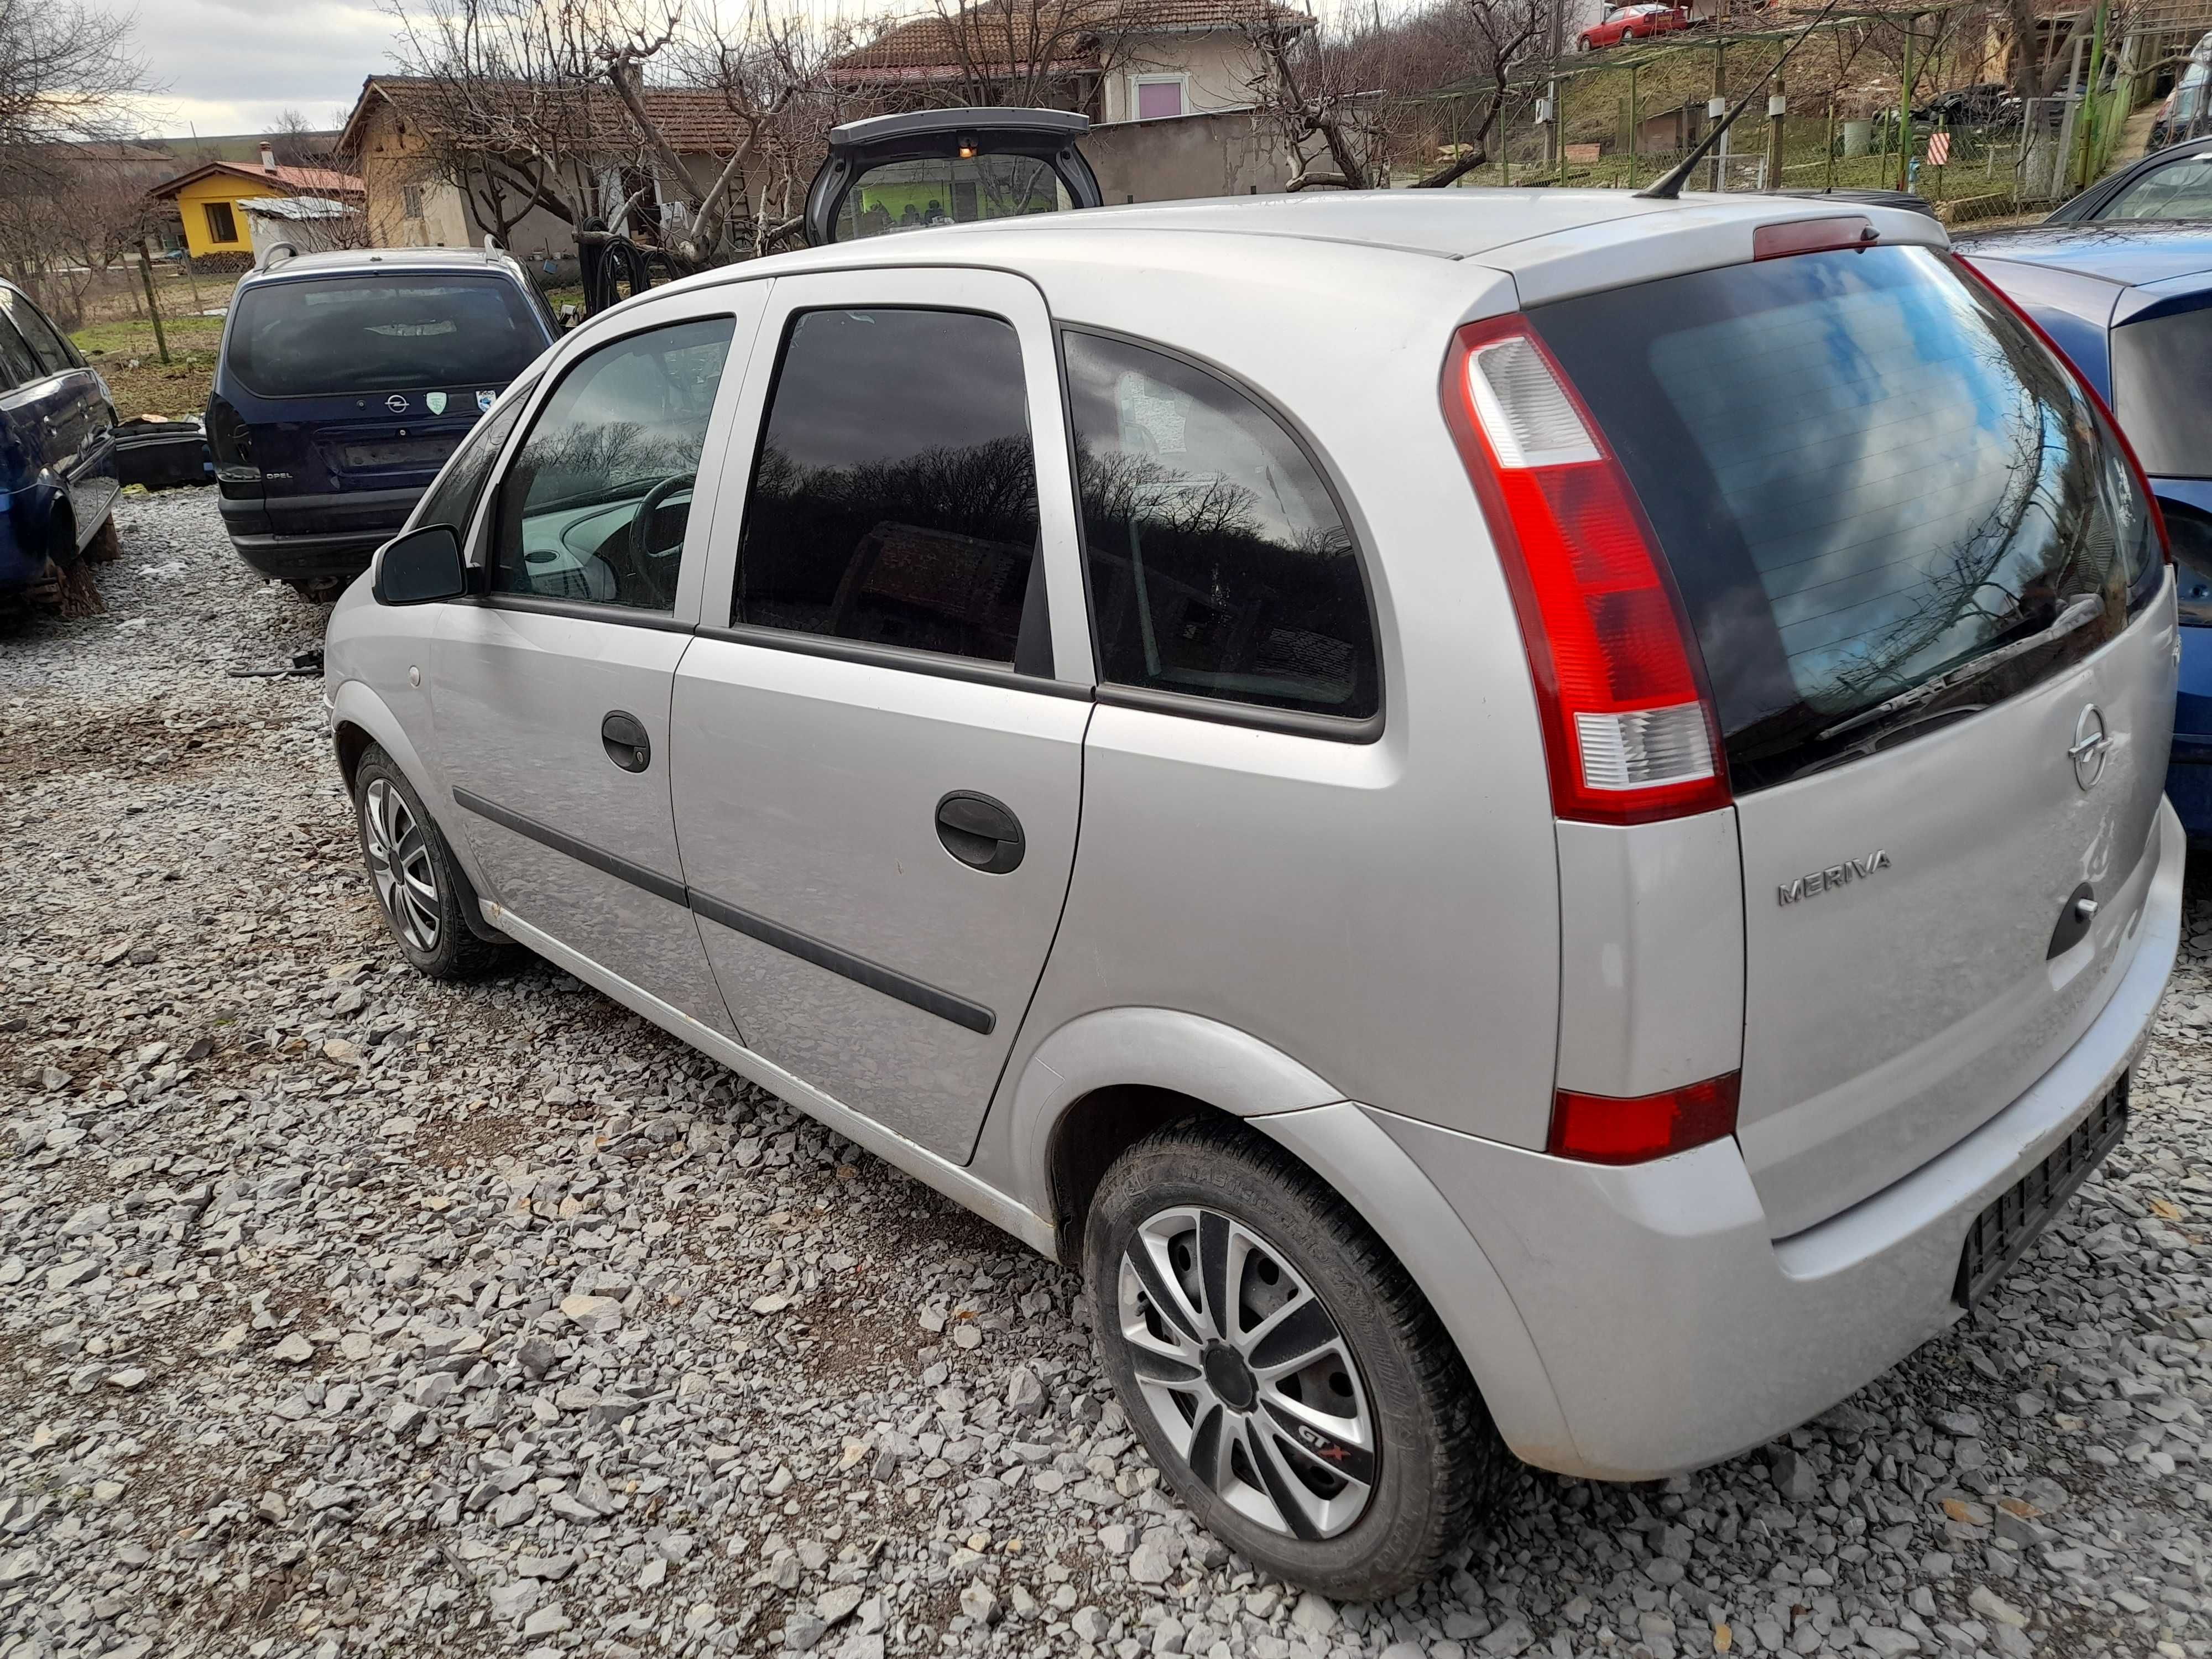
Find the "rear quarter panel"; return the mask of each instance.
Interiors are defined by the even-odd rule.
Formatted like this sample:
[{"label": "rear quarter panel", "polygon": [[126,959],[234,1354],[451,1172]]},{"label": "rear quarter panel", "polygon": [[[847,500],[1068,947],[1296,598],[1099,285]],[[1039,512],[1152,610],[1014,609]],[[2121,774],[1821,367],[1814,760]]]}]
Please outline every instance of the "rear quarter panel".
[{"label": "rear quarter panel", "polygon": [[[1365,559],[1383,666],[1384,727],[1376,742],[1342,742],[1126,708],[1099,706],[1086,744],[1084,811],[1076,864],[1061,930],[1000,1090],[1009,1099],[1036,1048],[1060,1028],[1096,1010],[1130,1006],[1175,1009],[1250,1035],[1323,1080],[1329,1092],[1481,1134],[1540,1146],[1552,1091],[1559,973],[1557,864],[1546,771],[1528,668],[1501,569],[1439,410],[1438,376],[1456,322],[1510,304],[1510,288],[1492,276],[1448,260],[1303,242],[1282,259],[1255,259],[1253,239],[1176,234],[1133,243],[1128,266],[1107,273],[1078,262],[1030,264],[1057,319],[1158,342],[1228,372],[1297,427],[1335,484]],[[1005,1111],[994,1111],[981,1155],[1010,1161]]]}]

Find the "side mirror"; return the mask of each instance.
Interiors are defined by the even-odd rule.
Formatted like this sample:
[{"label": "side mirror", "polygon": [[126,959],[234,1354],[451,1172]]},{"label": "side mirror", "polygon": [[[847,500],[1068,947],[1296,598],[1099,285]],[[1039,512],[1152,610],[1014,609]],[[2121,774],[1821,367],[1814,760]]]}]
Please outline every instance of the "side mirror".
[{"label": "side mirror", "polygon": [[424,526],[387,544],[377,556],[372,589],[376,602],[388,605],[410,605],[461,597],[466,591],[466,576],[458,533],[449,525]]}]

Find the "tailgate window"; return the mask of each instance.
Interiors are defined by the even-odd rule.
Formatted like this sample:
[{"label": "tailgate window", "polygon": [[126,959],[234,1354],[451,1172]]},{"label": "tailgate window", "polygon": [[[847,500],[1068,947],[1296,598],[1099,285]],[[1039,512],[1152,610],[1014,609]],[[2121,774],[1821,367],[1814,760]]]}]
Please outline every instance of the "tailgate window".
[{"label": "tailgate window", "polygon": [[1618,453],[1654,526],[1698,635],[1723,728],[1732,784],[1741,793],[1846,759],[2020,691],[2111,639],[2161,580],[2148,507],[2088,402],[2039,341],[1942,257],[1920,248],[1803,254],[1689,275],[1553,304],[1529,313]]},{"label": "tailgate window", "polygon": [[250,286],[240,298],[228,345],[229,365],[246,386],[264,397],[389,392],[460,386],[489,389],[510,382],[544,347],[544,337],[520,288],[501,278],[380,276],[288,280]]}]

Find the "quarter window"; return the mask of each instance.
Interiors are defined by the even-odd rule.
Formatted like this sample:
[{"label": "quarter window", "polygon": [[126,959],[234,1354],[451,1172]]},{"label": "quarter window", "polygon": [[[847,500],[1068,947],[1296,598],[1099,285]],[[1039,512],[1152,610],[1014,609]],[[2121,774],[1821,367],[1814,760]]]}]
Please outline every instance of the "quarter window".
[{"label": "quarter window", "polygon": [[429,490],[414,522],[418,526],[442,524],[452,527],[465,542],[478,498],[508,434],[513,431],[534,386],[527,385],[514,388],[505,404],[482,420],[463,441]]},{"label": "quarter window", "polygon": [[48,374],[65,373],[77,365],[79,360],[44,315],[25,299],[9,290],[0,290],[0,309],[16,325],[43,371]]},{"label": "quarter window", "polygon": [[790,325],[749,489],[732,622],[1006,664],[1015,663],[1039,532],[1036,474],[1020,349],[1013,327],[994,316],[912,308],[804,312]]},{"label": "quarter window", "polygon": [[1065,350],[1101,678],[1124,685],[1354,719],[1372,716],[1381,706],[1374,629],[1352,538],[1314,464],[1279,422],[1234,386],[1184,361],[1124,342],[1071,331]]},{"label": "quarter window", "polygon": [[492,591],[584,601],[651,611],[667,611],[673,607],[696,470],[733,331],[732,319],[715,318],[658,329],[617,341],[581,358],[549,398],[501,484]]},{"label": "quarter window", "polygon": [[0,289],[0,389],[6,389],[43,378],[44,372],[32,355],[26,342],[9,319],[8,292]]}]

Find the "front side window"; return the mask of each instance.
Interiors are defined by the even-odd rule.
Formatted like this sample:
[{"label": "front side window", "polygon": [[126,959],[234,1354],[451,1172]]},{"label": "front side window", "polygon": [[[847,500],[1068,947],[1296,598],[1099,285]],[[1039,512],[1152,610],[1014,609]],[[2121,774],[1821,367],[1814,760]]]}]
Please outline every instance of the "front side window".
[{"label": "front side window", "polygon": [[951,311],[888,308],[805,312],[794,319],[787,337],[748,494],[732,622],[1010,665],[1015,660],[1039,533],[1036,480],[1020,349],[1013,327],[997,317]]},{"label": "front side window", "polygon": [[267,397],[376,393],[447,386],[489,391],[511,382],[546,346],[544,334],[520,284],[499,276],[423,276],[397,274],[285,280],[249,285],[238,298],[225,349],[229,368],[253,392]]},{"label": "front side window", "polygon": [[649,611],[668,611],[674,605],[695,478],[732,334],[733,320],[723,316],[664,327],[619,340],[580,358],[546,401],[501,485],[491,591],[588,602]]},{"label": "front side window", "polygon": [[1352,538],[1315,465],[1284,426],[1236,387],[1184,361],[1121,341],[1070,331],[1065,349],[1100,676],[1118,684],[1359,720],[1381,708],[1375,632]]},{"label": "front side window", "polygon": [[43,378],[46,372],[33,355],[26,341],[11,322],[6,301],[9,297],[7,289],[0,289],[0,389],[6,389]]},{"label": "front side window", "polygon": [[532,392],[533,383],[513,388],[505,401],[496,410],[481,421],[462,442],[427,494],[413,523],[418,527],[442,524],[453,528],[465,539],[486,481],[508,434],[512,432]]},{"label": "front side window", "polygon": [[210,237],[212,241],[220,244],[232,243],[238,240],[234,210],[229,203],[214,202],[204,204],[204,212]]}]

